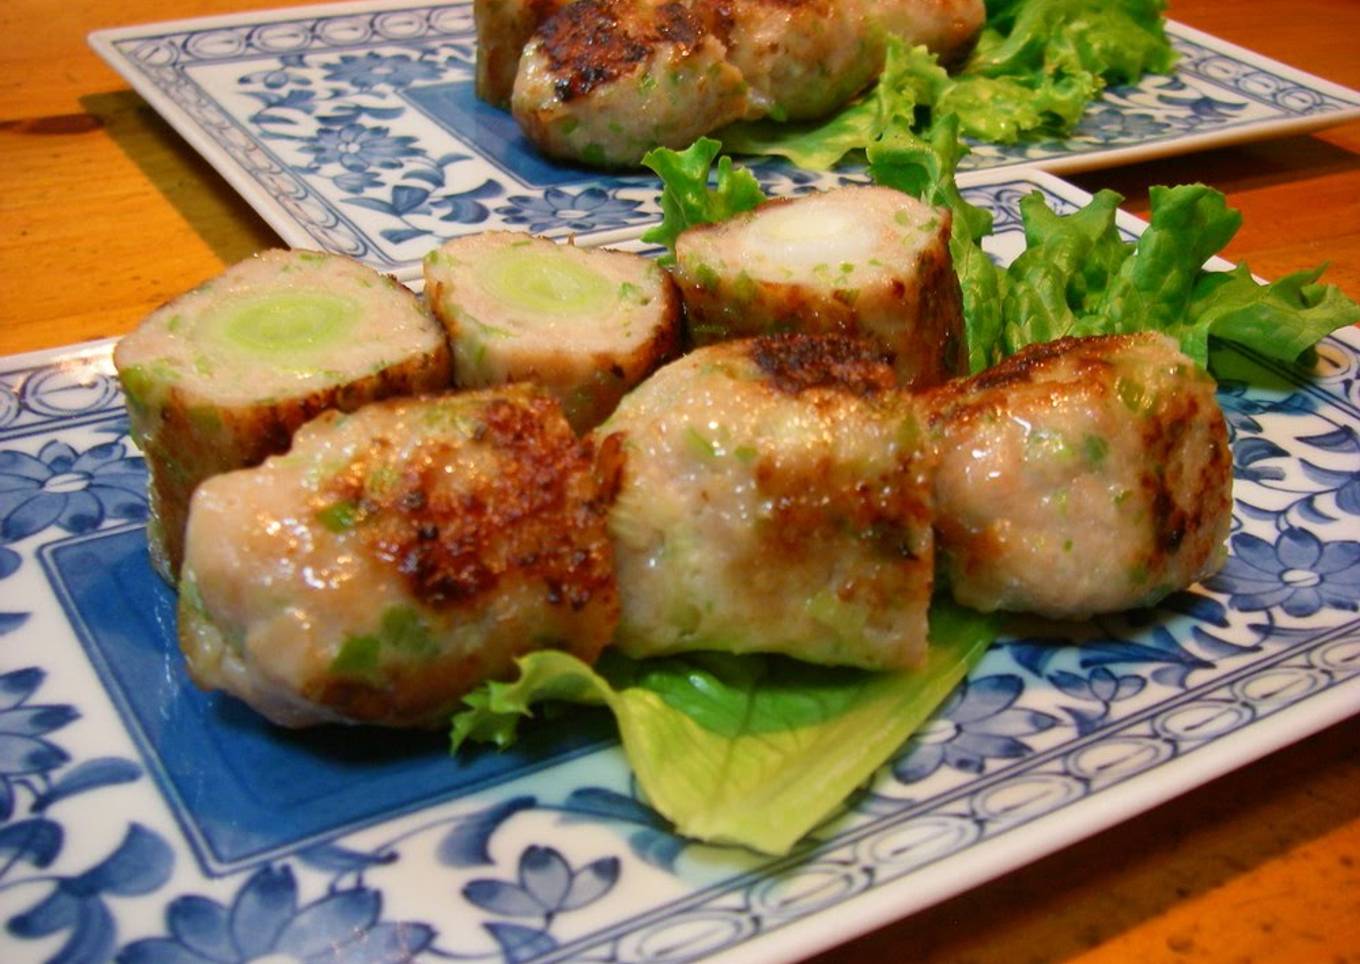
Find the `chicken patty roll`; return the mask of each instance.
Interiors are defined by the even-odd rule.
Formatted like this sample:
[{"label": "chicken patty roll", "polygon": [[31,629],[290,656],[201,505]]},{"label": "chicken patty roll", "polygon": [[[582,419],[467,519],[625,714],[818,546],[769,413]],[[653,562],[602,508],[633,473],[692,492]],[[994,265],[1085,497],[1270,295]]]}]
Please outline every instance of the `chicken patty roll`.
[{"label": "chicken patty roll", "polygon": [[513,89],[510,109],[525,134],[546,156],[601,167],[636,166],[647,151],[656,146],[684,148],[699,136],[747,115],[747,86],[739,70],[726,60],[726,48],[710,29],[701,10],[673,0],[577,0],[545,21],[523,51]]},{"label": "chicken patty roll", "polygon": [[453,347],[456,384],[467,388],[530,380],[560,400],[568,420],[580,432],[603,422],[627,391],[679,350],[680,302],[671,278],[655,261],[634,254],[597,248],[581,248],[515,232],[491,232],[452,239],[428,255],[424,262],[426,298],[448,333]]},{"label": "chicken patty roll", "polygon": [[616,645],[627,655],[639,657],[693,650],[782,653],[812,662],[882,669],[916,666],[924,656],[933,565],[928,468],[914,401],[895,388],[892,372],[862,342],[838,336],[783,335],[703,347],[660,370],[631,394],[599,431],[622,434],[625,459],[619,493],[609,517],[622,610]]},{"label": "chicken patty roll", "polygon": [[888,187],[848,187],[786,199],[775,199],[725,221],[691,227],[677,238],[675,275],[684,302],[691,337],[698,345],[732,337],[783,331],[847,334],[866,338],[880,348],[904,386],[926,387],[960,372],[963,361],[963,321],[961,292],[948,247],[952,215]]},{"label": "chicken patty roll", "polygon": [[180,636],[191,674],[201,686],[234,693],[274,722],[291,727],[334,720],[403,726],[441,724],[461,696],[483,680],[510,675],[515,656],[553,646],[592,662],[613,633],[618,609],[605,523],[615,443],[606,441],[598,472],[592,443],[576,438],[553,400],[525,385],[489,391],[375,403],[349,415],[330,411],[299,430],[290,451],[249,469],[217,476],[201,484],[192,502],[179,606]]},{"label": "chicken patty roll", "polygon": [[572,0],[473,0],[473,10],[477,41],[475,76],[475,91],[479,98],[497,107],[508,109],[522,51],[540,25]]},{"label": "chicken patty roll", "polygon": [[749,114],[783,120],[804,120],[820,118],[838,108],[875,79],[883,65],[882,42],[873,42],[874,33],[866,17],[868,3],[857,0],[712,0],[707,4],[715,13],[716,32],[727,49],[727,60],[739,70],[748,87]]},{"label": "chicken patty roll", "polygon": [[450,355],[444,332],[410,291],[395,281],[348,258],[315,252],[274,250],[252,257],[153,312],[116,346],[114,360],[129,408],[132,434],[146,457],[150,475],[149,546],[154,566],[173,583],[180,567],[184,524],[190,497],[201,480],[218,473],[256,464],[268,455],[285,450],[296,427],[328,408],[351,410],[380,397],[446,389],[451,377]]},{"label": "chicken patty roll", "polygon": [[1164,335],[1144,333],[1053,341],[1032,345],[981,374],[939,388],[925,396],[931,436],[938,453],[935,481],[937,547],[954,596],[960,603],[986,611],[1011,610],[1071,619],[1147,605],[1216,571],[1223,562],[1231,515],[1231,459],[1225,422],[1214,396],[1215,383]]}]

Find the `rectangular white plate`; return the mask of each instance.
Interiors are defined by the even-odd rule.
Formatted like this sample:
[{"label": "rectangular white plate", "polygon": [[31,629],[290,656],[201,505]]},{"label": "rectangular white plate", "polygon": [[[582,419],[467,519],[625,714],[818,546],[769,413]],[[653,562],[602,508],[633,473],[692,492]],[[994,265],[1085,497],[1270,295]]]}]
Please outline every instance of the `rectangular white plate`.
[{"label": "rectangular white plate", "polygon": [[[514,750],[447,756],[444,736],[330,729],[297,734],[271,728],[233,699],[198,692],[186,678],[175,640],[173,595],[153,574],[145,554],[145,469],[128,436],[127,416],[105,343],[0,360],[0,743],[0,914],[12,959],[47,959],[65,946],[80,960],[240,959],[336,946],[343,959],[667,960],[715,955],[741,961],[796,959],[923,907],[1102,829],[1360,710],[1360,337],[1353,328],[1323,342],[1311,371],[1228,350],[1220,357],[1220,400],[1231,424],[1236,481],[1230,564],[1210,585],[1174,595],[1156,610],[1092,622],[1071,641],[1009,638],[997,644],[940,713],[841,814],[782,860],[681,840],[638,797],[607,720],[587,710],[532,726]],[[1016,205],[1034,189],[1063,211],[1089,200],[1079,189],[1037,171],[992,171],[964,193],[997,216],[991,251],[1007,262],[1024,246]],[[1120,225],[1132,237],[1143,224],[1123,214]]]},{"label": "rectangular white plate", "polygon": [[[652,175],[614,176],[545,162],[527,143],[508,114],[477,101],[473,94],[475,41],[470,1],[437,5],[380,0],[120,28],[91,34],[91,45],[235,187],[289,245],[346,253],[408,281],[419,275],[418,259],[442,239],[494,228],[518,229],[595,244],[636,237],[660,216]],[[1151,75],[1135,86],[1111,89],[1091,107],[1072,138],[1006,147],[979,145],[963,164],[968,169],[1031,165],[1057,172],[1075,171],[1318,128],[1360,116],[1360,94],[1174,22],[1168,28],[1181,59],[1173,76]],[[834,180],[769,161],[755,167],[767,193],[781,195]]]}]

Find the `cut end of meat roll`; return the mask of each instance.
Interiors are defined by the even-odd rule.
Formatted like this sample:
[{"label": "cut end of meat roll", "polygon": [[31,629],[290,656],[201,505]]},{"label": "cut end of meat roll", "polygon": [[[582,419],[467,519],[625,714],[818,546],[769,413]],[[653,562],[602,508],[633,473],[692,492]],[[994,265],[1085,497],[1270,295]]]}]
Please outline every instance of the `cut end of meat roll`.
[{"label": "cut end of meat roll", "polygon": [[464,694],[484,680],[510,676],[515,658],[533,650],[557,647],[592,662],[615,630],[618,605],[604,515],[615,485],[609,468],[616,443],[605,439],[598,465],[591,441],[577,439],[552,399],[524,385],[488,391],[374,403],[351,415],[329,412],[300,429],[289,452],[254,467],[204,481],[193,498],[180,598],[180,635],[191,673],[200,686],[231,692],[277,723],[291,727],[330,721],[406,726],[439,725]]},{"label": "cut end of meat roll", "polygon": [[156,310],[117,345],[114,358],[130,412],[133,437],[146,455],[150,476],[149,548],[157,570],[173,583],[179,570],[185,517],[194,488],[210,475],[250,465],[287,448],[294,429],[327,408],[353,409],[378,397],[441,390],[449,385],[451,361],[444,333],[411,292],[393,280],[347,258],[307,251],[268,251],[243,262]]},{"label": "cut end of meat roll", "polygon": [[1028,347],[989,370],[930,392],[925,399],[938,462],[935,478],[938,548],[953,595],[961,603],[978,609],[1032,612],[1052,618],[1074,619],[1146,605],[1215,572],[1223,563],[1231,516],[1231,459],[1225,422],[1214,396],[1215,382],[1163,335],[1147,333],[1062,340]]},{"label": "cut end of meat roll", "polygon": [[456,384],[465,387],[482,387],[518,381],[532,381],[560,400],[569,422],[579,431],[588,431],[607,417],[624,394],[675,353],[679,344],[679,299],[669,275],[652,260],[624,252],[572,246],[513,232],[490,232],[451,240],[425,258],[426,297],[453,342]]},{"label": "cut end of meat roll", "polygon": [[662,369],[628,396],[600,431],[621,434],[625,458],[620,489],[608,523],[615,545],[622,614],[615,645],[627,655],[642,657],[692,650],[781,653],[816,663],[882,669],[917,666],[924,655],[933,563],[928,470],[914,401],[895,387],[892,372],[861,341],[835,336],[784,335],[703,347]]},{"label": "cut end of meat roll", "polygon": [[726,221],[692,227],[677,238],[675,276],[681,292],[693,341],[699,345],[727,338],[786,331],[860,336],[875,345],[892,365],[902,385],[920,388],[936,384],[961,371],[964,341],[961,295],[949,251],[951,212],[932,207],[901,192],[882,187],[850,187],[772,201]]}]

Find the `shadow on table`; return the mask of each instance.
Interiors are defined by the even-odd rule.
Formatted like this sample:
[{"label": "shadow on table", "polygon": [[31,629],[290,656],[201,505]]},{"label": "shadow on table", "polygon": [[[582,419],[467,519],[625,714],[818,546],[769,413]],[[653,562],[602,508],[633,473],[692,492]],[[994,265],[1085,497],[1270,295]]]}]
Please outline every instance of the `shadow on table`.
[{"label": "shadow on table", "polygon": [[136,93],[127,90],[82,96],[79,101],[89,116],[98,120],[116,144],[225,264],[235,263],[264,248],[282,246],[278,236],[234,189]]}]

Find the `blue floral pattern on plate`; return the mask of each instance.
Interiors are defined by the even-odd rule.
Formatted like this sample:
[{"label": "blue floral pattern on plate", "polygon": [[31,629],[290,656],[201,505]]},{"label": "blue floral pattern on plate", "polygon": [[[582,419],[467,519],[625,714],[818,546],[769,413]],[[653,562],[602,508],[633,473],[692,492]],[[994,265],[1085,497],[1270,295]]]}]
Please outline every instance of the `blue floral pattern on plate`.
[{"label": "blue floral pattern on plate", "polygon": [[[0,492],[7,500],[0,535],[0,628],[10,657],[0,679],[0,915],[11,958],[133,962],[238,961],[273,955],[340,960],[631,961],[696,957],[760,944],[766,935],[844,936],[858,895],[887,893],[904,914],[948,895],[961,874],[934,870],[993,867],[996,840],[1019,828],[1050,849],[1107,825],[1126,789],[1147,802],[1185,789],[1161,769],[1171,761],[1207,780],[1223,755],[1242,760],[1276,746],[1282,714],[1293,715],[1287,733],[1320,728],[1354,710],[1360,697],[1360,494],[1360,339],[1350,330],[1323,342],[1310,371],[1227,349],[1217,357],[1237,472],[1231,556],[1221,574],[1148,610],[1097,619],[1066,634],[1004,639],[877,779],[789,856],[776,860],[677,838],[639,796],[616,746],[597,740],[569,742],[559,721],[543,728],[536,749],[501,769],[477,769],[501,757],[483,750],[449,760],[439,741],[365,744],[363,733],[292,735],[270,730],[232,702],[198,695],[185,678],[169,611],[157,610],[159,585],[143,557],[109,556],[107,547],[140,542],[144,505],[128,482],[143,475],[104,348],[51,353],[46,363],[0,365]],[[1081,191],[1040,173],[996,174],[965,192],[997,214],[993,256],[1013,258],[1022,243],[1015,206],[1032,189],[1065,209],[1085,202]],[[345,67],[377,87],[410,65],[362,58]],[[430,790],[402,797],[411,769],[386,769],[393,755],[418,758]],[[151,723],[133,711],[145,680],[158,681]],[[561,210],[598,199],[587,185],[552,195]],[[273,757],[230,755],[250,739],[271,744]],[[185,744],[192,709],[212,740]],[[237,847],[217,860],[200,837]],[[809,182],[765,170],[793,191]],[[302,821],[297,814],[332,815],[343,802],[341,819]],[[102,580],[109,595],[87,596],[88,586]],[[286,773],[251,769],[266,758]],[[273,833],[258,847],[249,832]]]},{"label": "blue floral pattern on plate", "polygon": [[[91,41],[99,52],[220,169],[290,244],[351,254],[409,281],[419,275],[418,259],[440,240],[471,231],[507,227],[593,244],[637,237],[660,216],[651,175],[614,176],[547,163],[524,140],[509,115],[477,101],[471,87],[476,54],[470,0],[439,6],[380,2],[352,12],[312,15],[277,11],[202,24],[156,25],[95,33]],[[1025,164],[1057,171],[1077,170],[1243,139],[1325,126],[1360,114],[1360,94],[1223,43],[1174,22],[1169,31],[1181,58],[1175,73],[1106,91],[1070,138],[1006,146],[979,144],[963,163],[966,172]],[[767,192],[783,194],[834,184],[838,178],[767,163],[757,168]]]}]

